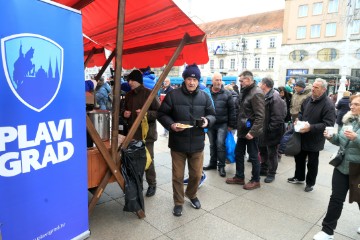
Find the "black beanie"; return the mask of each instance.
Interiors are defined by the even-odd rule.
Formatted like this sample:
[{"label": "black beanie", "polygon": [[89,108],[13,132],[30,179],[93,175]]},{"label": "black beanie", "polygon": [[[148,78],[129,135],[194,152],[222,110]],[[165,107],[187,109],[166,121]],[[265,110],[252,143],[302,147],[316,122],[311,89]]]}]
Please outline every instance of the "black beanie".
[{"label": "black beanie", "polygon": [[201,74],[200,70],[196,64],[191,64],[193,65],[187,65],[182,74],[182,76],[185,80],[188,77],[192,77],[198,79],[196,80],[200,80],[201,76]]},{"label": "black beanie", "polygon": [[143,84],[143,76],[140,70],[134,69],[136,70],[134,70],[128,75],[127,80],[130,81],[130,80],[135,81],[141,84]]}]

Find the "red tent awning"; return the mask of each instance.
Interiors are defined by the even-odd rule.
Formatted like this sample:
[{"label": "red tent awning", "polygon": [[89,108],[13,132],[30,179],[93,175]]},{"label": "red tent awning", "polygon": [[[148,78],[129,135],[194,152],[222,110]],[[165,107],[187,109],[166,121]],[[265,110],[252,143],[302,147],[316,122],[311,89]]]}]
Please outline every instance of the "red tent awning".
[{"label": "red tent awning", "polygon": [[[134,67],[140,68],[149,66],[154,67],[161,67],[168,63],[168,62],[186,32],[190,37],[190,44],[186,45],[175,63],[176,67],[185,63],[192,63],[203,64],[207,63],[209,59],[207,49],[205,34],[199,27],[170,0],[126,0],[123,51],[123,68],[130,69]],[[84,38],[84,47],[85,57],[95,47],[97,55],[89,62],[88,66],[98,65],[104,58],[103,47],[111,51],[115,49],[116,45],[117,20],[118,0],[54,0],[57,2],[81,10],[83,17],[83,33],[92,40]]]}]

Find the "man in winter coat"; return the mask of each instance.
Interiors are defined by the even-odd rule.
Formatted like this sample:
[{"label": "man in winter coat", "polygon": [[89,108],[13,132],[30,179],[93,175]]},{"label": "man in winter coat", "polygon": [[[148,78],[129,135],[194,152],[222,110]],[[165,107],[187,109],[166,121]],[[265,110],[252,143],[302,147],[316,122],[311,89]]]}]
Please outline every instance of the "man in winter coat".
[{"label": "man in winter coat", "polygon": [[[247,190],[252,190],[260,187],[260,164],[258,158],[258,139],[263,131],[263,125],[265,113],[265,106],[264,95],[261,89],[255,83],[252,72],[248,71],[244,71],[239,75],[239,79],[241,86],[238,105],[237,134],[238,134],[237,143],[235,151],[236,167],[236,173],[234,177],[225,179],[227,184],[237,184],[244,185],[243,188]],[[244,163],[244,159],[246,148],[249,155],[249,160],[252,164],[252,176],[249,182],[245,185]]]},{"label": "man in winter coat", "polygon": [[[313,191],[313,187],[315,184],[318,171],[319,157],[319,151],[323,150],[325,142],[325,138],[323,134],[326,126],[334,126],[335,122],[335,109],[331,99],[326,96],[327,82],[320,78],[316,78],[312,88],[312,95],[306,99],[301,106],[299,117],[294,123],[296,126],[298,120],[306,122],[305,123],[304,127],[300,129],[301,137],[301,152],[294,156],[296,165],[294,177],[288,179],[288,183],[302,183],[306,180],[305,192],[309,192]],[[308,172],[306,175],[306,160],[308,158],[307,164]]]},{"label": "man in winter coat", "polygon": [[[201,75],[200,71],[197,65],[193,64],[186,67],[182,75],[184,79],[182,86],[171,91],[166,95],[158,111],[158,120],[165,128],[169,130],[169,138],[168,145],[171,151],[172,163],[172,180],[174,205],[173,212],[174,216],[181,216],[184,202],[184,195],[190,200],[192,206],[196,209],[200,209],[201,205],[197,195],[197,191],[202,174],[203,159],[204,157],[205,135],[204,128],[210,128],[215,122],[215,112],[210,97],[203,91],[199,90],[199,82]],[[189,177],[187,188],[184,194],[184,173],[186,160],[188,165]],[[195,121],[202,119],[202,126],[195,126]]]},{"label": "man in winter coat", "polygon": [[214,73],[212,80],[212,85],[210,89],[211,95],[215,106],[216,114],[215,113],[216,120],[215,125],[208,129],[208,134],[210,145],[210,161],[209,165],[203,167],[203,170],[209,170],[218,168],[219,174],[222,178],[226,176],[225,167],[226,151],[225,144],[225,140],[228,132],[235,128],[236,128],[236,124],[235,107],[232,95],[229,91],[224,89],[222,79],[222,75],[219,73]]},{"label": "man in winter coat", "polygon": [[339,129],[341,128],[343,124],[342,120],[345,114],[350,110],[350,105],[349,107],[350,102],[350,98],[351,92],[347,91],[346,90],[343,94],[343,96],[336,105],[337,113],[337,117],[336,122],[338,125]]},{"label": "man in winter coat", "polygon": [[301,106],[305,99],[311,95],[311,86],[307,87],[304,81],[300,80],[296,82],[294,89],[295,90],[291,100],[290,113],[291,114],[292,122],[296,122],[295,121],[298,116]]},{"label": "man in winter coat", "polygon": [[265,95],[265,115],[263,129],[263,133],[259,139],[259,148],[261,159],[261,166],[260,175],[267,176],[264,180],[265,183],[270,183],[274,181],[276,172],[278,165],[278,160],[277,147],[285,131],[284,120],[286,116],[287,112],[287,107],[285,101],[281,97],[277,91],[273,89],[274,83],[271,78],[263,78],[261,82],[260,87]]},{"label": "man in winter coat", "polygon": [[[137,116],[140,112],[142,107],[151,93],[150,89],[144,87],[143,82],[143,76],[140,70],[134,70],[127,76],[128,80],[131,90],[125,96],[125,101],[124,105],[125,110],[123,113],[124,118],[127,119],[130,128],[133,124]],[[157,139],[156,120],[157,111],[160,105],[160,102],[158,98],[154,98],[147,112],[147,117],[149,128],[145,142],[146,147],[151,155],[152,161],[149,167],[145,172],[147,182],[149,186],[146,193],[146,196],[149,197],[153,196],[156,192],[156,175],[154,163],[154,143]],[[142,140],[143,135],[141,125],[140,125],[136,131],[133,138],[137,140]]]}]

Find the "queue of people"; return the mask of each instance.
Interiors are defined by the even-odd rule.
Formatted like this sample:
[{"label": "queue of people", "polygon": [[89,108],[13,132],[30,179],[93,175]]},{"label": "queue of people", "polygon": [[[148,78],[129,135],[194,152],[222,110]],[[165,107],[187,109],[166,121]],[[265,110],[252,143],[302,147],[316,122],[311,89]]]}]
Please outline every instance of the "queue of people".
[{"label": "queue of people", "polygon": [[[332,239],[349,187],[348,175],[351,162],[360,162],[357,158],[360,152],[358,132],[360,127],[360,95],[350,96],[350,92],[345,92],[343,97],[336,106],[326,94],[327,82],[322,79],[316,79],[312,85],[307,85],[302,81],[295,82],[292,94],[286,86],[274,89],[274,81],[270,78],[265,78],[257,85],[251,71],[244,71],[238,76],[241,87],[238,95],[231,86],[222,86],[222,74],[214,73],[211,86],[207,92],[200,90],[201,73],[197,64],[187,66],[182,74],[184,81],[181,87],[172,89],[167,78],[161,91],[162,103],[156,96],[147,113],[149,128],[145,141],[153,161],[154,157],[153,148],[157,138],[156,119],[168,132],[168,144],[172,161],[173,216],[181,217],[185,196],[196,210],[202,207],[197,195],[198,188],[201,183],[203,170],[218,170],[220,177],[226,177],[225,135],[229,131],[237,131],[237,139],[235,151],[236,167],[235,175],[226,179],[225,183],[241,185],[244,190],[253,190],[261,187],[261,176],[265,176],[264,183],[271,184],[275,179],[279,158],[276,150],[289,121],[295,126],[301,122],[302,126],[299,131],[302,142],[300,152],[294,156],[295,172],[287,181],[293,184],[305,184],[304,192],[312,192],[315,187],[319,162],[319,152],[323,150],[326,138],[332,143],[344,147],[345,151],[344,161],[334,169],[331,195],[327,213],[323,221],[323,230],[314,236],[314,240]],[[151,91],[143,86],[143,73],[138,70],[133,70],[126,79],[131,89],[125,96],[125,109],[121,113],[131,126]],[[150,197],[156,194],[156,173],[154,163],[146,172],[146,179],[149,186],[145,196]],[[210,162],[204,166],[204,150],[206,133],[210,143]],[[248,183],[246,181],[244,160],[247,152],[252,168]],[[335,120],[339,126],[339,131],[330,137],[325,128],[335,126]],[[143,131],[139,126],[134,138],[142,141]],[[185,166],[188,166],[189,177],[186,182],[186,190],[184,186]],[[336,118],[335,106],[339,111]],[[100,84],[99,89],[105,84]]]}]

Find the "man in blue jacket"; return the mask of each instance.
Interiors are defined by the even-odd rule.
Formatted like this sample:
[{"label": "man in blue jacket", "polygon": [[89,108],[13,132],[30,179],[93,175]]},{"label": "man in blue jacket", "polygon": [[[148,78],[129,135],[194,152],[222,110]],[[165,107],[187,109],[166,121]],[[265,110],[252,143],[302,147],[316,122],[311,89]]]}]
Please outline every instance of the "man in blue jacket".
[{"label": "man in blue jacket", "polygon": [[210,89],[211,95],[215,106],[216,114],[216,122],[214,126],[208,130],[208,134],[210,145],[210,161],[209,165],[203,167],[204,170],[209,170],[218,168],[219,174],[222,178],[226,176],[225,165],[226,154],[225,141],[228,132],[237,127],[236,126],[236,115],[235,106],[232,95],[230,91],[224,89],[222,79],[222,75],[219,73],[214,73],[212,79],[212,85]]},{"label": "man in blue jacket", "polygon": [[[172,178],[174,206],[173,212],[174,216],[181,216],[184,202],[184,195],[188,198],[195,209],[200,209],[201,205],[197,195],[197,191],[202,174],[202,170],[204,154],[205,138],[205,133],[203,128],[211,127],[215,122],[215,111],[212,105],[210,97],[204,92],[199,90],[199,81],[201,74],[198,66],[194,64],[186,67],[183,73],[184,82],[181,87],[170,91],[165,97],[158,111],[158,120],[165,128],[169,130],[169,138],[168,145],[171,151],[172,163]],[[189,179],[185,194],[184,191],[184,173],[186,160],[188,165]],[[202,126],[195,126],[195,121],[202,119]]]}]

